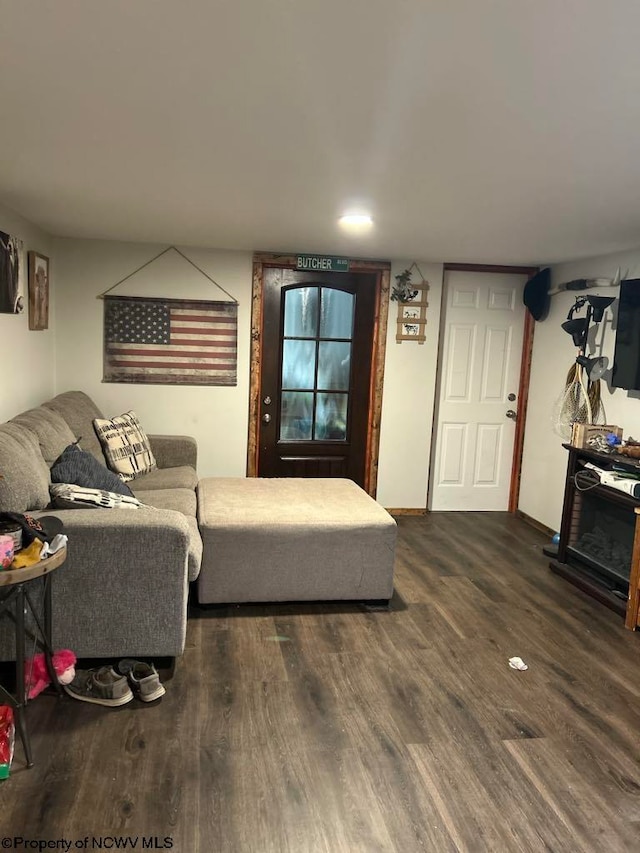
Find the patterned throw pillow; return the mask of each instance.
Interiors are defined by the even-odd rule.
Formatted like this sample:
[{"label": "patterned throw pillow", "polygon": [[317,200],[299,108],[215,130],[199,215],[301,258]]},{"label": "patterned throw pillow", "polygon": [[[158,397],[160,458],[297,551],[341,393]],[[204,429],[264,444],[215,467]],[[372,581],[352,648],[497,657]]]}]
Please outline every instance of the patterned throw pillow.
[{"label": "patterned throw pillow", "polygon": [[137,509],[142,505],[139,500],[134,497],[99,489],[86,488],[72,484],[53,483],[50,488],[53,507],[60,509],[89,508],[100,508]]},{"label": "patterned throw pillow", "polygon": [[133,410],[112,419],[97,419],[93,421],[95,431],[100,441],[109,468],[118,474],[123,481],[128,482],[157,468],[156,461],[151,449],[149,442]]}]

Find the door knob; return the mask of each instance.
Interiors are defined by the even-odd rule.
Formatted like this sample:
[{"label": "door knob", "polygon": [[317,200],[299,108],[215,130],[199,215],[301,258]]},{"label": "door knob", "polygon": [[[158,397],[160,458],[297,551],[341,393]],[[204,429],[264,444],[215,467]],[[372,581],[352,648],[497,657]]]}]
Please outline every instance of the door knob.
[{"label": "door knob", "polygon": [[271,415],[269,413],[265,413],[262,417],[262,421],[267,424],[270,423],[271,419]]},{"label": "door knob", "polygon": [[517,416],[517,414],[513,409],[509,409],[506,413],[506,417],[512,419],[512,420],[516,420]]}]

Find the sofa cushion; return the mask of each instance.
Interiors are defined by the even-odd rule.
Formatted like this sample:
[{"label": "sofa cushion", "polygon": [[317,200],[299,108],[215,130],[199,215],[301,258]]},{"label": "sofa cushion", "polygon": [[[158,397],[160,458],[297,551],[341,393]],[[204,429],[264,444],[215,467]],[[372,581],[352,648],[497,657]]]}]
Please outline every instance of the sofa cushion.
[{"label": "sofa cushion", "polygon": [[130,485],[135,495],[141,490],[143,491],[159,489],[163,490],[168,489],[186,489],[195,490],[198,483],[198,478],[195,470],[189,466],[181,466],[173,468],[157,469],[134,480]]},{"label": "sofa cushion", "polygon": [[89,453],[72,444],[68,447],[64,451],[51,467],[51,481],[57,483],[74,484],[86,488],[106,490],[112,492],[132,497],[132,493],[127,484],[122,482],[118,476],[97,460]]},{"label": "sofa cushion", "polygon": [[11,422],[25,427],[32,431],[38,438],[42,454],[46,463],[50,465],[57,459],[67,446],[74,443],[76,439],[71,429],[62,416],[56,411],[41,406],[22,413],[13,418]]},{"label": "sofa cushion", "polygon": [[41,453],[39,440],[35,434],[26,428],[14,423],[0,424],[0,510],[23,513],[29,510],[45,509],[49,504],[49,494],[50,476],[49,469]]},{"label": "sofa cushion", "polygon": [[197,444],[194,437],[179,435],[156,435],[147,433],[147,437],[156,460],[157,467],[161,469],[182,466],[190,466],[195,470],[197,466]]},{"label": "sofa cushion", "polygon": [[118,474],[123,481],[130,481],[153,470],[157,467],[148,439],[133,410],[111,419],[96,418],[93,423],[94,428],[102,447],[109,468]]},{"label": "sofa cushion", "polygon": [[91,398],[85,393],[78,391],[70,391],[59,395],[43,404],[45,408],[53,410],[59,413],[67,423],[74,434],[75,440],[80,439],[80,444],[83,450],[90,452],[100,463],[105,464],[105,458],[99,441],[93,427],[93,419],[104,417]]},{"label": "sofa cushion", "polygon": [[58,509],[97,508],[138,509],[141,504],[139,500],[131,496],[105,490],[82,487],[74,484],[62,483],[52,483],[50,490],[53,506]]},{"label": "sofa cushion", "polygon": [[142,490],[136,489],[135,496],[139,501],[147,506],[153,507],[158,509],[178,511],[187,516],[196,516],[196,495],[194,491],[190,489],[178,488],[172,489]]}]

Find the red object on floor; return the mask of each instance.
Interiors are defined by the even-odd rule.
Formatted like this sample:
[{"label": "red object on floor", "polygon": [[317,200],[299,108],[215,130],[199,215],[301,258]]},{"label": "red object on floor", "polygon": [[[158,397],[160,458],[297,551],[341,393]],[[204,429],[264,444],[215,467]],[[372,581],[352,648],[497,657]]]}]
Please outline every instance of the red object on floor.
[{"label": "red object on floor", "polygon": [[12,706],[0,705],[0,780],[8,778],[10,771],[13,754],[15,736],[14,715]]},{"label": "red object on floor", "polygon": [[[51,682],[44,653],[40,653],[25,661],[25,685],[29,699],[33,699],[47,687]],[[53,666],[60,683],[65,684],[70,683],[75,674],[76,655],[70,650],[63,649],[55,652],[52,657]]]}]

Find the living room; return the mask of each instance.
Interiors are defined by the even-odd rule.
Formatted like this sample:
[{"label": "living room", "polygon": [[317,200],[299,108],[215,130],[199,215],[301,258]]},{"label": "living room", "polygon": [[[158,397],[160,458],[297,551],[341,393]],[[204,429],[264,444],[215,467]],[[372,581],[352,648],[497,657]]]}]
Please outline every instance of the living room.
[{"label": "living room", "polygon": [[[425,343],[396,340],[398,303],[389,302],[375,498],[398,520],[396,607],[384,614],[347,606],[253,607],[198,612],[187,627],[187,647],[161,705],[131,718],[97,709],[57,710],[55,696],[41,697],[29,710],[37,763],[0,787],[13,812],[0,820],[5,835],[35,838],[142,835],[175,838],[174,850],[524,849],[628,849],[639,825],[637,753],[628,749],[639,724],[633,680],[604,666],[608,656],[631,662],[637,638],[617,615],[550,573],[541,548],[561,526],[568,454],[552,422],[576,349],[561,326],[576,300],[571,290],[551,296],[548,317],[535,323],[527,404],[515,410],[525,425],[518,486],[509,491],[520,515],[429,512],[434,498],[442,367],[451,265],[551,268],[551,287],[570,281],[640,277],[635,151],[630,128],[637,111],[632,84],[638,71],[631,37],[638,12],[631,4],[515,12],[502,3],[481,9],[465,3],[464,18],[411,3],[401,11],[309,3],[303,9],[157,4],[118,4],[117,10],[63,3],[3,5],[0,77],[8,123],[0,166],[0,229],[50,259],[48,329],[30,331],[27,312],[0,315],[4,360],[0,422],[70,389],[85,391],[109,417],[134,409],[148,433],[194,436],[200,478],[247,476],[250,423],[253,263],[255,252],[301,252],[390,261],[390,285],[409,267],[429,285]],[[239,305],[236,386],[159,385],[103,382],[103,294],[173,244]],[[165,259],[118,289],[125,294],[217,299],[221,293],[179,258]],[[607,422],[638,438],[636,394],[612,386],[606,373],[601,386]],[[335,222],[353,200],[372,204],[370,233],[344,234]],[[118,785],[83,763],[97,757],[92,738],[104,751],[116,736],[125,744],[112,766]],[[598,326],[591,351],[614,360],[616,306]],[[495,775],[479,770],[486,731],[508,746]],[[368,688],[346,668],[350,657],[366,657],[375,645],[384,655],[362,668],[372,686],[364,707],[355,707]],[[554,676],[580,710],[572,721],[547,691]],[[518,721],[531,755],[518,754],[504,722],[511,712]],[[470,737],[474,724],[451,699],[458,669],[461,695],[485,734]],[[398,703],[377,717],[373,688],[390,691]],[[534,797],[530,817],[507,795],[508,779],[522,796]],[[564,765],[553,732],[556,722],[574,749]],[[530,664],[529,672],[500,671],[513,652]],[[108,814],[90,821],[84,784]],[[281,763],[282,774],[270,821],[269,785]],[[234,696],[242,710],[237,728],[224,728]],[[152,759],[145,751],[150,739],[176,736],[181,744],[155,745]],[[28,836],[28,803],[38,803],[37,831]],[[453,740],[451,778],[444,769],[446,734]],[[298,716],[280,717],[276,705],[291,700]],[[551,30],[551,58],[543,59],[543,39]],[[288,755],[287,724],[300,756]],[[619,288],[604,286],[592,292],[618,296]],[[243,755],[242,770],[232,764],[235,748]],[[459,711],[448,734],[443,718]],[[405,682],[384,674],[396,665]],[[176,63],[175,43],[189,47]],[[599,726],[606,749],[593,743]],[[443,690],[447,712],[434,703]],[[186,710],[171,693],[190,699]],[[516,694],[507,678],[521,678]],[[349,700],[332,706],[341,690]],[[518,567],[518,581],[503,575]]]},{"label": "living room", "polygon": [[[149,432],[188,433],[199,439],[201,475],[245,476],[247,460],[251,278],[252,253],[216,249],[188,248],[189,255],[217,281],[221,281],[239,302],[238,385],[232,388],[173,387],[175,405],[166,408],[166,389],[156,386],[122,386],[102,384],[102,303],[97,296],[162,250],[164,245],[96,240],[54,238],[4,206],[0,210],[5,228],[51,257],[51,326],[40,334],[29,333],[26,316],[0,315],[4,344],[24,358],[25,374],[13,372],[6,377],[6,392],[0,404],[0,418],[8,418],[62,390],[79,387],[99,399],[104,409],[113,412],[135,408]],[[430,283],[427,340],[424,346],[397,345],[395,322],[388,325],[377,498],[386,507],[420,510],[426,509],[436,388],[443,264],[419,260],[419,267]],[[560,327],[576,297],[570,291],[553,296],[549,316],[535,327],[527,420],[518,508],[530,518],[556,531],[560,525],[566,461],[562,444],[552,430],[553,407],[564,386],[564,365],[570,366],[573,350],[570,339]],[[634,279],[640,263],[640,249],[552,265],[553,280],[557,283],[583,278],[613,278],[619,267]],[[623,425],[626,434],[633,434],[637,402],[632,393],[610,387],[606,395],[607,422]],[[612,359],[615,336],[610,312],[598,331],[598,351]],[[228,438],[224,444],[208,440],[212,418]],[[180,274],[191,280],[191,271],[183,266],[162,274],[174,285]],[[402,259],[392,261],[392,278],[412,262]]]}]

